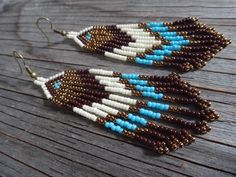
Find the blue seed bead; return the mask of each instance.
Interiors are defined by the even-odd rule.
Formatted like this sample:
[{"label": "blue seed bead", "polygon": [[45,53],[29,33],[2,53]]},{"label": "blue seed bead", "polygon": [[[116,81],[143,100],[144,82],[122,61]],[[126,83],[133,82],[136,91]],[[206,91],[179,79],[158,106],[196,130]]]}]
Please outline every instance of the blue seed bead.
[{"label": "blue seed bead", "polygon": [[168,56],[172,54],[172,51],[168,50],[164,50],[164,54]]},{"label": "blue seed bead", "polygon": [[53,85],[54,89],[59,89],[61,86],[61,82],[60,81],[56,81]]},{"label": "blue seed bead", "polygon": [[119,124],[121,124],[123,121],[120,119],[116,119],[116,123]]},{"label": "blue seed bead", "polygon": [[161,99],[163,98],[163,95],[164,94],[161,93],[157,94],[160,100]]},{"label": "blue seed bead", "polygon": [[140,80],[130,79],[128,80],[130,84],[139,85],[147,85],[148,83],[148,81],[146,80]]},{"label": "blue seed bead", "polygon": [[154,27],[150,28],[153,32],[163,32],[168,31],[168,27]]},{"label": "blue seed bead", "polygon": [[165,110],[169,110],[169,105],[167,104],[165,104],[164,107]]},{"label": "blue seed bead", "polygon": [[167,36],[176,36],[178,34],[175,32],[160,32],[159,34],[164,37]]},{"label": "blue seed bead", "polygon": [[106,128],[109,128],[109,122],[106,122],[105,125]]},{"label": "blue seed bead", "polygon": [[164,56],[162,55],[145,55],[145,59],[150,60],[160,61],[164,60]]},{"label": "blue seed bead", "polygon": [[147,25],[149,28],[154,27],[163,27],[164,25],[164,23],[162,22],[148,22]]},{"label": "blue seed bead", "polygon": [[122,78],[127,79],[139,79],[139,75],[137,74],[122,74]]},{"label": "blue seed bead", "polygon": [[130,130],[132,127],[132,125],[131,124],[127,124],[126,128]]},{"label": "blue seed bead", "polygon": [[91,40],[91,35],[88,31],[86,35],[86,40]]},{"label": "blue seed bead", "polygon": [[139,123],[145,126],[147,125],[147,121],[145,119],[141,119]]},{"label": "blue seed bead", "polygon": [[120,127],[118,131],[118,133],[122,133],[123,132],[123,128]]},{"label": "blue seed bead", "polygon": [[140,111],[140,114],[144,114],[145,115],[154,119],[159,119],[161,115],[160,113],[156,113],[152,111],[147,110],[143,110],[145,111],[142,111],[142,113]]},{"label": "blue seed bead", "polygon": [[153,51],[155,55],[164,55],[164,51],[162,50],[155,50]]},{"label": "blue seed bead", "polygon": [[116,126],[116,131],[119,132],[120,132],[122,128],[120,126]]},{"label": "blue seed bead", "polygon": [[184,40],[184,45],[187,45],[191,42],[189,40]]},{"label": "blue seed bead", "polygon": [[131,114],[128,114],[128,119],[132,120],[130,121],[135,121],[135,116]]},{"label": "blue seed bead", "polygon": [[154,64],[153,63],[153,61],[152,60],[148,60],[142,59],[138,57],[135,57],[135,62],[139,64],[150,65]]},{"label": "blue seed bead", "polygon": [[160,113],[155,113],[155,119],[160,119],[161,115]]},{"label": "blue seed bead", "polygon": [[139,110],[140,114],[144,114],[144,111],[146,111],[142,108]]},{"label": "blue seed bead", "polygon": [[124,121],[124,122],[123,126],[126,127],[127,127],[128,123],[129,122]]},{"label": "blue seed bead", "polygon": [[130,84],[136,84],[136,82],[137,80],[130,79],[128,80]]},{"label": "blue seed bead", "polygon": [[181,49],[181,45],[172,45],[174,51],[175,50],[180,50]]},{"label": "blue seed bead", "polygon": [[150,92],[154,92],[155,91],[155,87],[151,87],[145,86],[136,85],[136,90],[141,91]]},{"label": "blue seed bead", "polygon": [[134,130],[138,127],[134,124],[132,124],[131,130],[135,131]]},{"label": "blue seed bead", "polygon": [[114,124],[113,126],[111,123],[111,128],[114,132],[116,128]]},{"label": "blue seed bead", "polygon": [[147,115],[147,110],[142,108],[139,110],[140,114]]},{"label": "blue seed bead", "polygon": [[162,103],[159,107],[160,110],[164,110],[164,105]]},{"label": "blue seed bead", "polygon": [[142,95],[145,97],[149,97],[150,96],[150,92],[148,92],[144,91],[143,93],[142,91]]}]

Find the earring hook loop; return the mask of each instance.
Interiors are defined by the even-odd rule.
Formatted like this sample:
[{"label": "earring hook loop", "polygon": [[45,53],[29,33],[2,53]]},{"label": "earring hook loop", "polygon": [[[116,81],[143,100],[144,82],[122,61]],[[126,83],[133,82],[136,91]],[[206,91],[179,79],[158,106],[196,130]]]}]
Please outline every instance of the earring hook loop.
[{"label": "earring hook loop", "polygon": [[13,54],[12,54],[15,59],[17,62],[21,70],[21,74],[23,72],[22,69],[22,68],[18,60],[21,59],[26,70],[30,76],[31,78],[36,79],[37,79],[37,74],[30,68],[31,67],[27,65],[23,56],[19,51],[13,51]]},{"label": "earring hook loop", "polygon": [[63,35],[61,36],[66,36],[67,34],[67,32],[56,27],[55,28],[52,22],[49,18],[45,17],[39,17],[36,22],[36,24],[39,30],[40,30],[47,40],[48,44],[49,47],[50,44],[50,40],[48,36],[40,26],[40,22],[43,21],[44,21],[48,22],[52,31],[56,33]]}]

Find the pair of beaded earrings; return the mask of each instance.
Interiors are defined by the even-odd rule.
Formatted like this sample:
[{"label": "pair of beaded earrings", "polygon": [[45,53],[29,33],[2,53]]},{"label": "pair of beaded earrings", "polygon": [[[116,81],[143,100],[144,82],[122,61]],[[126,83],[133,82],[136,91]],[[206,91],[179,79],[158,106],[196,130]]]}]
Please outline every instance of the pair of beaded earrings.
[{"label": "pair of beaded earrings", "polygon": [[[57,74],[48,78],[38,77],[34,71],[25,63],[22,55],[15,51],[13,52],[14,58],[22,59],[25,69],[34,80],[34,84],[40,86],[47,98],[53,103],[60,107],[66,108],[115,132],[143,144],[147,147],[161,154],[168,152],[192,143],[195,139],[192,134],[200,134],[207,133],[210,129],[208,122],[216,120],[220,117],[210,106],[210,102],[200,97],[200,93],[198,89],[192,86],[187,82],[182,80],[178,74],[172,73],[167,76],[161,76],[145,75],[122,73],[97,69],[88,69],[84,70],[70,69]],[[173,22],[154,22],[123,25],[95,26],[87,28],[79,32],[67,32],[54,28],[49,19],[45,18],[38,18],[37,26],[40,20],[44,19],[51,23],[51,28],[56,32],[72,39],[82,47],[93,52],[103,53],[106,56],[120,60],[134,62],[147,65],[164,66],[172,66],[183,71],[200,68],[215,54],[230,42],[213,29],[197,22],[197,18],[189,18]]]}]

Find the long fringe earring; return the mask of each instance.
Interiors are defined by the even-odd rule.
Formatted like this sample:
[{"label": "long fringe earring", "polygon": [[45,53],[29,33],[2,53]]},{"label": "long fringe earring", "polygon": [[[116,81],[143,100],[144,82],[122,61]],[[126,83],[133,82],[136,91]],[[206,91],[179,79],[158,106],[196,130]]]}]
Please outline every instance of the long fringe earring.
[{"label": "long fringe earring", "polygon": [[36,24],[40,30],[45,36],[49,43],[49,39],[40,27],[39,22],[43,20],[49,22],[53,31],[73,40],[82,48],[91,52],[104,54],[107,57],[122,61],[144,65],[159,67],[163,66],[173,68],[184,72],[199,69],[206,65],[206,62],[213,58],[216,54],[232,42],[213,28],[208,27],[204,24],[199,22],[195,16],[172,22],[153,22],[130,24],[107,25],[105,26],[101,25],[91,26],[78,32],[72,31],[67,32],[53,26],[49,18],[42,17],[37,20]]},{"label": "long fringe earring", "polygon": [[90,120],[114,132],[134,140],[138,143],[142,143],[148,148],[153,150],[161,154],[169,152],[194,142],[193,134],[206,133],[211,129],[207,122],[215,120],[219,118],[218,114],[210,108],[210,102],[200,97],[199,90],[180,78],[179,74],[173,73],[167,76],[144,75],[134,74],[128,74],[98,69],[88,69],[84,70],[74,69],[70,69],[59,73],[48,78],[40,77],[24,62],[24,57],[14,50],[13,56],[17,59],[21,59],[26,70],[33,79],[35,84],[41,87],[47,99],[56,105],[62,108],[66,108],[81,116]]}]

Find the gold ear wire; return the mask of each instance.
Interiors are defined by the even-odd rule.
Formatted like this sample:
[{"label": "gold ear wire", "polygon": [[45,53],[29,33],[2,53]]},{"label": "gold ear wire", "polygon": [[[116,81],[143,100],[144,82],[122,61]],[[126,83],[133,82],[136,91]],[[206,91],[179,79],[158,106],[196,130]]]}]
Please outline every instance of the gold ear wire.
[{"label": "gold ear wire", "polygon": [[22,72],[22,68],[18,60],[21,59],[26,70],[30,76],[31,78],[36,79],[37,79],[37,74],[30,68],[31,67],[27,65],[24,58],[20,52],[18,51],[13,51],[13,56],[17,62],[21,70],[21,74]]},{"label": "gold ear wire", "polygon": [[49,23],[50,27],[53,31],[53,32],[63,35],[61,36],[66,36],[67,34],[67,32],[56,27],[54,27],[50,19],[46,17],[41,17],[37,19],[36,24],[38,28],[46,38],[48,43],[48,47],[50,44],[50,40],[46,33],[43,31],[39,24],[42,20],[47,21]]}]

